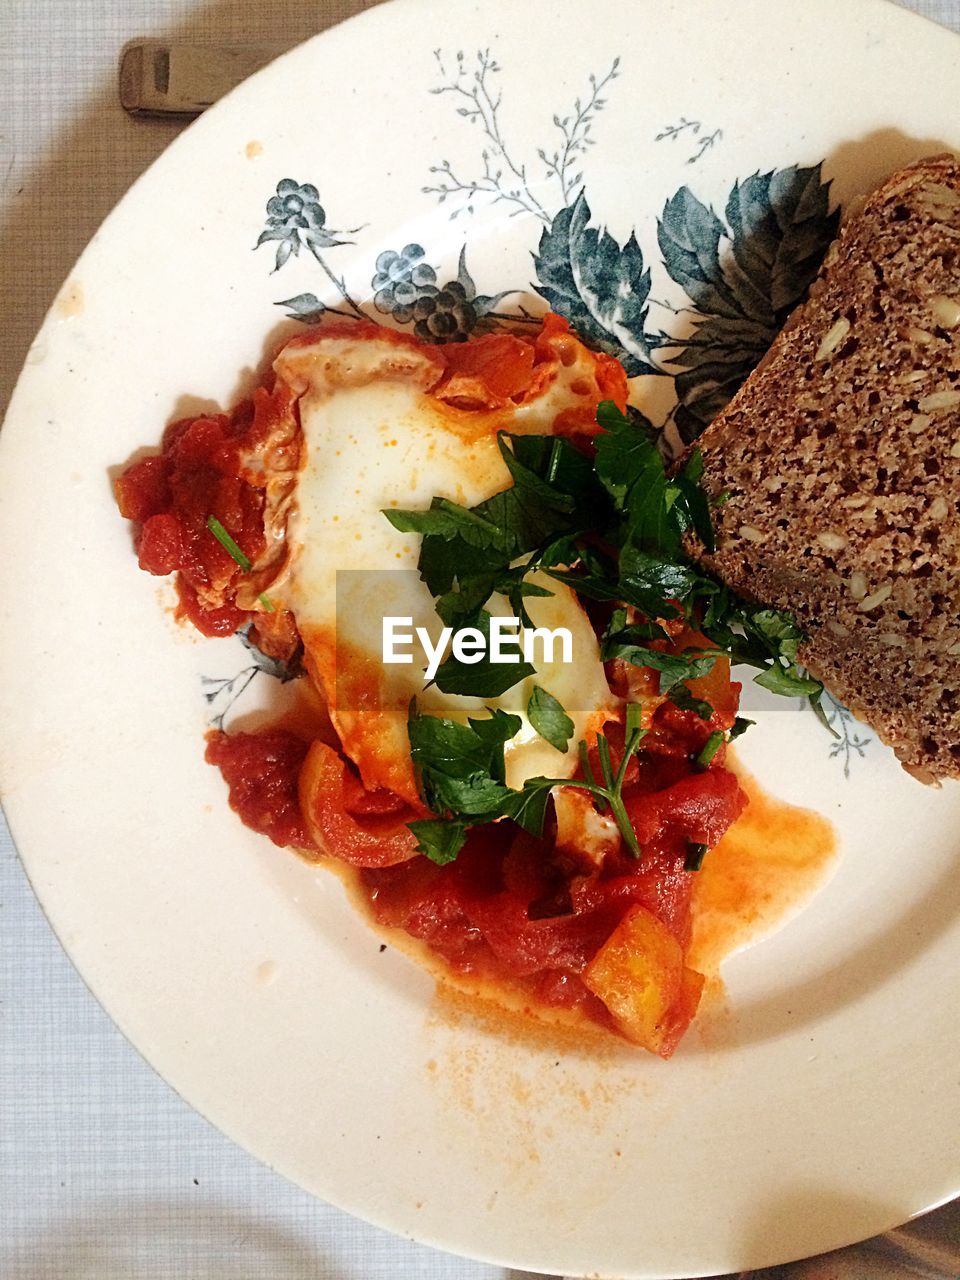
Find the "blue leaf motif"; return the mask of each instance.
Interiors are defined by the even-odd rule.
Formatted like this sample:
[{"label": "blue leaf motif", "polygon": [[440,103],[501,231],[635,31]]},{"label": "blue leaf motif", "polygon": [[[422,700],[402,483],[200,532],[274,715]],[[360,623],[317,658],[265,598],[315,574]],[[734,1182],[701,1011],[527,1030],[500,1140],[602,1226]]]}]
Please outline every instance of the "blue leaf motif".
[{"label": "blue leaf motif", "polygon": [[781,322],[813,281],[821,264],[825,248],[836,235],[840,212],[829,213],[829,185],[822,182],[820,165],[807,169],[791,168],[762,175],[756,174],[734,185],[725,213],[733,233],[733,257],[743,276],[762,292],[776,319]]},{"label": "blue leaf motif", "polygon": [[259,236],[254,247],[258,248],[265,243],[272,241],[276,241],[283,242],[290,238],[288,230],[282,227],[272,227],[262,231]]},{"label": "blue leaf motif", "polygon": [[481,320],[496,311],[497,306],[513,291],[509,290],[502,291],[494,295],[477,294],[475,283],[467,267],[466,260],[466,244],[461,249],[458,264],[457,280],[464,290],[465,298],[472,303],[478,319]]},{"label": "blue leaf motif", "polygon": [[657,232],[665,266],[672,279],[683,288],[703,318],[685,342],[674,343],[661,334],[660,345],[676,345],[681,351],[671,360],[680,370],[675,380],[679,403],[675,418],[683,440],[693,441],[722,409],[763,356],[789,314],[803,298],[837,232],[840,211],[829,212],[829,184],[822,181],[822,165],[804,169],[795,167],[752,176],[734,184],[725,208],[726,224],[684,186],[666,205]]},{"label": "blue leaf motif", "polygon": [[665,265],[671,278],[682,287],[698,309],[708,314],[739,318],[743,313],[732,290],[726,281],[720,261],[720,244],[726,233],[725,227],[713,210],[703,205],[687,187],[683,187],[666,205],[658,229],[658,238]]},{"label": "blue leaf motif", "polygon": [[588,225],[592,213],[582,190],[573,205],[560,211],[541,235],[538,255],[534,256],[537,278],[536,289],[554,311],[568,320],[580,336],[596,348],[620,359],[629,376],[660,373],[652,361],[651,350],[660,343],[645,332],[651,279],[634,233],[622,247],[606,230],[600,231]]},{"label": "blue leaf motif", "polygon": [[299,254],[299,243],[285,238],[278,246],[276,260],[275,270],[279,270],[284,265],[292,254]]},{"label": "blue leaf motif", "polygon": [[288,318],[298,320],[304,323],[311,324],[318,323],[328,309],[323,302],[312,293],[303,293],[287,299],[278,301],[274,305],[288,308]]},{"label": "blue leaf motif", "polygon": [[477,297],[476,285],[467,267],[466,260],[466,245],[462,245],[459,257],[457,279],[464,290],[467,300],[473,300]]}]

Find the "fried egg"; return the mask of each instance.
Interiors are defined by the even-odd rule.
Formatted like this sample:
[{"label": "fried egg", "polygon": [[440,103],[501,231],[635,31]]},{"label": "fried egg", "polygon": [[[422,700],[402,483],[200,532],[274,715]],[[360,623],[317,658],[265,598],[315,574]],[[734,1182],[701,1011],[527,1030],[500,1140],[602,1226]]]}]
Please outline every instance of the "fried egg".
[{"label": "fried egg", "polygon": [[[420,537],[398,532],[382,513],[389,508],[425,509],[436,494],[469,508],[513,483],[498,448],[497,433],[552,434],[575,418],[590,422],[604,393],[597,377],[598,361],[560,323],[552,340],[540,340],[536,367],[523,394],[511,397],[502,390],[478,404],[476,378],[449,370],[439,349],[364,324],[306,335],[286,345],[274,364],[278,387],[287,389],[298,408],[301,437],[300,465],[285,516],[285,568],[270,587],[270,599],[294,613],[309,673],[324,695],[345,755],[354,762],[367,789],[387,788],[415,803],[416,791],[407,738],[408,706],[415,697],[421,712],[462,721],[496,707],[520,716],[523,728],[505,749],[506,781],[515,788],[534,775],[570,777],[577,766],[576,743],[601,727],[613,707],[593,628],[572,590],[549,578],[540,579],[553,595],[529,599],[527,608],[535,627],[570,631],[573,661],[563,661],[559,645],[550,656],[541,645],[532,662],[537,672],[495,699],[443,694],[433,685],[426,686],[422,651],[408,665],[383,662],[382,625],[385,616],[409,618],[436,642],[442,626],[432,597],[417,571]],[[537,734],[525,711],[535,684],[558,698],[575,724],[569,750],[563,754]],[[507,601],[495,596],[487,607],[492,614],[511,615]]]}]

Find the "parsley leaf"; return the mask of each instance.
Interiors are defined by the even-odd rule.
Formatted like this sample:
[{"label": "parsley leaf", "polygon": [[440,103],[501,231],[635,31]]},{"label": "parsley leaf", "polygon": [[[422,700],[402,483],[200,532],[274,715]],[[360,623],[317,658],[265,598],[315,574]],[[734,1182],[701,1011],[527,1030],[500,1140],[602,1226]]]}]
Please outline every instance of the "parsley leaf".
[{"label": "parsley leaf", "polygon": [[822,693],[823,686],[819,681],[804,675],[796,667],[788,668],[775,664],[756,677],[754,682],[773,693],[784,696],[813,697]]},{"label": "parsley leaf", "polygon": [[[462,629],[472,625],[484,638],[487,645],[478,662],[463,662],[452,653],[437,669],[434,682],[442,693],[495,699],[524,679],[537,673],[536,668],[523,660],[518,651],[516,660],[508,662],[493,662],[490,655],[490,637],[491,615],[484,609],[472,616],[458,619],[457,624]],[[510,651],[515,646],[504,636],[504,649]]]},{"label": "parsley leaf", "polygon": [[675,478],[675,484],[679,492],[677,505],[680,513],[684,518],[688,529],[693,531],[703,544],[709,554],[715,551],[715,539],[709,501],[700,484],[704,471],[703,459],[699,449],[694,449],[683,468]]},{"label": "parsley leaf", "polygon": [[447,540],[458,537],[471,546],[481,549],[504,549],[509,543],[509,532],[476,510],[468,509],[443,498],[435,497],[427,510],[421,511],[392,508],[385,509],[383,513],[394,528],[403,533],[417,533],[438,537]]},{"label": "parsley leaf", "polygon": [[750,727],[754,727],[756,722],[742,717],[737,717],[732,727],[729,732],[729,740],[732,742],[744,734]]},{"label": "parsley leaf", "polygon": [[[657,445],[657,433],[647,419],[631,408],[624,414],[612,402],[602,402],[598,408],[597,422],[605,430],[597,438],[596,471],[623,516],[621,544],[672,559],[678,555],[682,533],[692,523],[683,487],[668,479],[665,460]],[[693,488],[693,481],[686,481],[687,487]]]},{"label": "parsley leaf", "polygon": [[[666,694],[679,684],[687,680],[702,678],[710,673],[721,654],[717,651],[708,651],[690,648],[677,655],[650,648],[642,642],[651,638],[663,638],[662,630],[655,629],[655,624],[646,623],[629,626],[604,635],[600,655],[604,662],[618,657],[635,666],[648,668],[659,672],[658,693]],[[622,615],[619,610],[614,620],[618,622]]]},{"label": "parsley leaf", "polygon": [[542,833],[545,821],[547,803],[554,785],[554,780],[537,777],[526,781],[521,792],[513,791],[502,807],[502,816],[509,818],[531,834],[538,836]]},{"label": "parsley leaf", "polygon": [[687,680],[703,678],[711,672],[719,654],[689,649],[676,656],[640,646],[618,645],[619,652],[616,656],[625,656],[634,665],[650,668],[659,672],[659,694],[668,694],[676,687]]},{"label": "parsley leaf", "polygon": [[438,819],[424,819],[411,821],[408,826],[417,838],[417,850],[438,865],[445,865],[455,860],[466,840],[467,829],[463,823],[456,820]]},{"label": "parsley leaf", "polygon": [[565,753],[574,731],[574,722],[566,713],[558,699],[539,685],[535,685],[527,706],[527,715],[534,729],[559,752]]},{"label": "parsley leaf", "polygon": [[714,584],[703,577],[694,566],[628,545],[623,550],[620,557],[618,589],[619,599],[638,608],[649,616],[658,617],[675,616],[678,611],[676,604],[682,604],[696,592],[702,596],[713,589]]},{"label": "parsley leaf", "polygon": [[685,684],[678,683],[670,689],[668,697],[680,710],[694,712],[702,721],[709,721],[713,714],[713,709],[710,703],[695,697]]},{"label": "parsley leaf", "polygon": [[510,792],[505,785],[504,744],[520,732],[521,718],[496,709],[487,720],[471,719],[465,724],[442,718],[419,714],[414,702],[407,722],[411,755],[425,801],[435,814],[452,813],[459,816],[496,815]]},{"label": "parsley leaf", "polygon": [[595,468],[598,477],[621,510],[627,503],[630,492],[649,471],[663,471],[663,462],[656,445],[657,434],[655,428],[642,414],[631,408],[623,414],[612,401],[603,401],[598,407],[596,419],[603,432],[597,436]]}]

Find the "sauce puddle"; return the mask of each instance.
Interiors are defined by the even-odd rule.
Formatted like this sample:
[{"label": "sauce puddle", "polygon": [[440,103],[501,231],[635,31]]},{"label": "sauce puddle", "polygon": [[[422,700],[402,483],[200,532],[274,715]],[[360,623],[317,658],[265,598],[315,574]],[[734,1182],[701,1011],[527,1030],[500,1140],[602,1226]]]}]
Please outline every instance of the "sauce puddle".
[{"label": "sauce puddle", "polygon": [[755,780],[735,765],[738,780],[750,799],[746,810],[706,859],[695,883],[692,904],[693,929],[687,964],[710,977],[716,977],[722,959],[771,934],[797,913],[824,881],[837,852],[837,836],[831,823],[815,812],[782,802],[766,795]]}]

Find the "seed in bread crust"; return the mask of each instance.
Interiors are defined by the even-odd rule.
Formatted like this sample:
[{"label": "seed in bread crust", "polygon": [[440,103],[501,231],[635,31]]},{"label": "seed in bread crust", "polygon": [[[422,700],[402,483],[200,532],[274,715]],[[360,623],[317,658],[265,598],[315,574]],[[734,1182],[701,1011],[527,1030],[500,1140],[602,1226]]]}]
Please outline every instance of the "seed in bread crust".
[{"label": "seed in bread crust", "polygon": [[822,339],[814,358],[819,361],[827,360],[840,346],[851,330],[851,322],[845,317],[840,317]]},{"label": "seed in bread crust", "polygon": [[919,401],[919,409],[925,413],[938,412],[957,408],[960,404],[960,391],[944,389],[930,394]]},{"label": "seed in bread crust", "polygon": [[864,574],[859,571],[855,571],[851,576],[849,586],[849,591],[854,600],[862,600],[866,597],[868,588],[866,579]]},{"label": "seed in bread crust", "polygon": [[824,532],[817,535],[817,540],[826,550],[835,552],[843,550],[848,545],[848,538],[842,535],[830,532]]},{"label": "seed in bread crust", "polygon": [[954,329],[960,326],[960,303],[957,299],[942,295],[937,295],[930,299],[930,309],[934,317],[941,326],[946,329]]},{"label": "seed in bread crust", "polygon": [[858,608],[860,612],[865,613],[870,612],[881,605],[891,596],[893,588],[890,584],[885,584],[876,591],[859,602]]},{"label": "seed in bread crust", "polygon": [[764,541],[764,534],[758,529],[749,525],[742,525],[739,530],[740,537],[752,543],[760,543]]},{"label": "seed in bread crust", "polygon": [[936,337],[928,331],[915,326],[912,326],[907,329],[907,336],[912,343],[927,346],[936,344]]},{"label": "seed in bread crust", "polygon": [[929,509],[929,516],[932,520],[941,521],[945,519],[949,513],[949,506],[945,498],[941,495],[934,500]]}]

